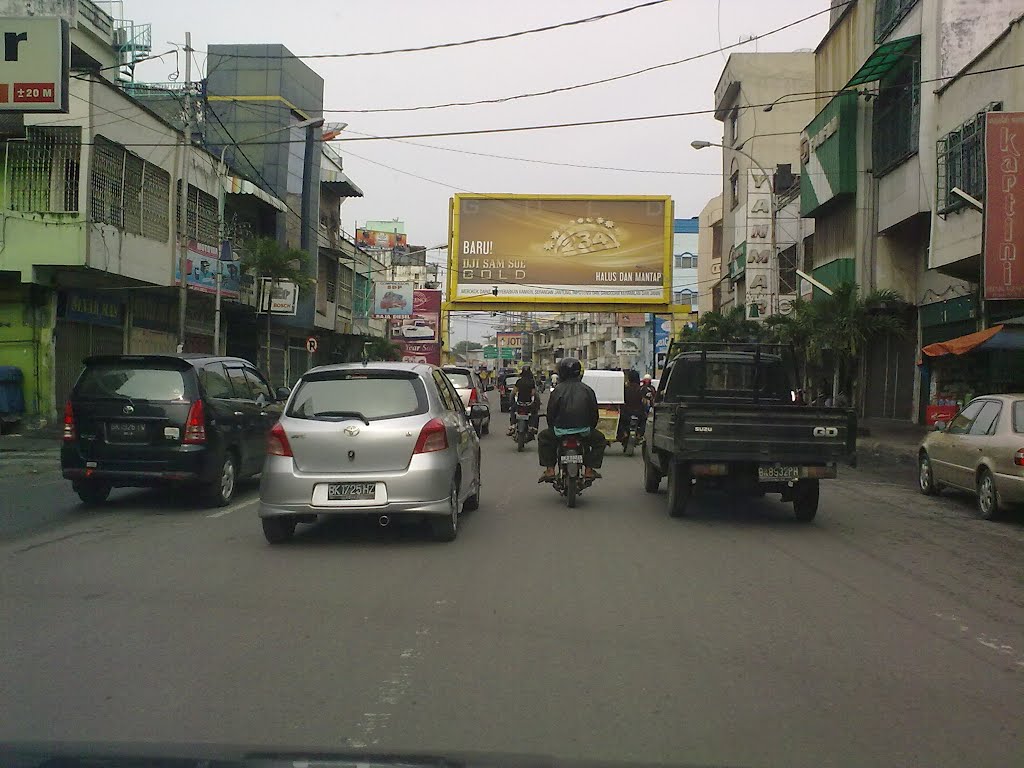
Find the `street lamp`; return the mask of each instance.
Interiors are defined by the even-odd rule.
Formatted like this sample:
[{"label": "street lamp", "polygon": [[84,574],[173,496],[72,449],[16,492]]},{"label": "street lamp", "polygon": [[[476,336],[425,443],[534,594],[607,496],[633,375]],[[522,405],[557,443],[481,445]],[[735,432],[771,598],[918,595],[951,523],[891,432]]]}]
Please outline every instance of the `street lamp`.
[{"label": "street lamp", "polygon": [[703,140],[693,140],[690,146],[695,150],[701,150],[713,146],[732,151],[745,157],[761,172],[764,179],[768,181],[771,206],[770,215],[770,245],[771,261],[770,274],[772,283],[770,295],[770,314],[775,314],[777,310],[779,284],[778,265],[778,258],[776,252],[776,205],[777,201],[772,178],[763,167],[751,154],[739,147],[728,147],[722,144]]},{"label": "street lamp", "polygon": [[[323,126],[325,122],[324,118],[314,118],[278,128],[238,142],[232,145],[226,145],[221,149],[218,171],[218,179],[219,183],[218,198],[219,231],[218,236],[218,266],[216,277],[214,332],[214,354],[221,354],[220,347],[221,342],[220,337],[222,293],[222,259],[225,240],[225,211],[227,170],[225,160],[226,152],[230,146],[239,146],[255,142],[260,139],[293,129],[315,129]],[[184,265],[182,265],[181,272],[183,281],[186,279]],[[306,222],[300,222],[304,227]]]}]

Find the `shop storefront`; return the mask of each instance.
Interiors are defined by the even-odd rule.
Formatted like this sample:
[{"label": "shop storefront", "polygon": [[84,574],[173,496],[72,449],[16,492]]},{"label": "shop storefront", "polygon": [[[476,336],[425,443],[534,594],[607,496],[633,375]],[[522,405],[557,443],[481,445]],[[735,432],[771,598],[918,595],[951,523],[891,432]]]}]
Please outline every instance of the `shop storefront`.
[{"label": "shop storefront", "polygon": [[57,414],[62,413],[66,399],[82,369],[82,361],[89,356],[104,354],[121,354],[125,351],[124,336],[125,298],[113,292],[68,290],[58,292],[57,313],[54,353],[54,404]]},{"label": "shop storefront", "polygon": [[1024,318],[1020,322],[1010,322],[945,341],[933,343],[923,348],[920,362],[923,382],[927,388],[927,402],[924,409],[925,422],[932,426],[937,420],[947,421],[970,400],[979,395],[1024,391]]}]

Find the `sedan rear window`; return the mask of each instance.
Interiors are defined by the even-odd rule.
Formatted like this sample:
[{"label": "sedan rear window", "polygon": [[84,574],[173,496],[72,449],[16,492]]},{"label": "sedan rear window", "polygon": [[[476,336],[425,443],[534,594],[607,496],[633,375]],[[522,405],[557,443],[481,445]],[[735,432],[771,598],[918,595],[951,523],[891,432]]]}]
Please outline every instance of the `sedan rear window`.
[{"label": "sedan rear window", "polygon": [[456,388],[469,389],[473,387],[471,379],[469,375],[465,373],[445,370],[444,373]]},{"label": "sedan rear window", "polygon": [[1016,433],[1024,433],[1024,400],[1019,400],[1014,402],[1013,407],[1013,428]]},{"label": "sedan rear window", "polygon": [[191,398],[192,392],[186,386],[185,376],[180,369],[155,367],[129,363],[113,363],[87,366],[74,390],[78,397],[97,399],[123,399],[159,401],[179,401]]},{"label": "sedan rear window", "polygon": [[334,418],[364,417],[368,420],[397,418],[425,413],[427,409],[425,390],[417,376],[412,377],[373,372],[360,373],[329,373],[302,379],[291,401],[287,415],[296,418],[327,420]]}]

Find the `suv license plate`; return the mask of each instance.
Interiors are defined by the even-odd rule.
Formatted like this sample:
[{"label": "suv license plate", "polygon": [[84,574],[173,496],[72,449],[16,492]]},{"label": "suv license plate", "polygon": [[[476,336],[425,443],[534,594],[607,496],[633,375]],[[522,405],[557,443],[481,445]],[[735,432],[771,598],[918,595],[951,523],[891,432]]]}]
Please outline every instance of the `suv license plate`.
[{"label": "suv license plate", "polygon": [[796,466],[758,466],[758,480],[761,482],[786,481],[792,481],[800,479],[800,468]]},{"label": "suv license plate", "polygon": [[583,464],[583,456],[579,454],[568,454],[561,457],[561,462],[564,464]]},{"label": "suv license plate", "polygon": [[374,500],[376,493],[376,483],[328,483],[327,499],[332,501],[341,500]]},{"label": "suv license plate", "polygon": [[147,436],[147,425],[143,422],[111,422],[107,424],[108,437],[111,441],[122,442],[142,442],[146,440]]}]

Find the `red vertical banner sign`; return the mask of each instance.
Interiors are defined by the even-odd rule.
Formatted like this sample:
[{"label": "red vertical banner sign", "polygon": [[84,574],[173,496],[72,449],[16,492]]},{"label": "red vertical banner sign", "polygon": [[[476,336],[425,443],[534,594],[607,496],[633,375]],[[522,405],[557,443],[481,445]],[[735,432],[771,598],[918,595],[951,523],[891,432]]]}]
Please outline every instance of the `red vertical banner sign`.
[{"label": "red vertical banner sign", "polygon": [[1024,299],[1024,182],[1024,113],[989,112],[986,116],[985,150],[986,180],[984,207],[984,299],[989,300]]}]

